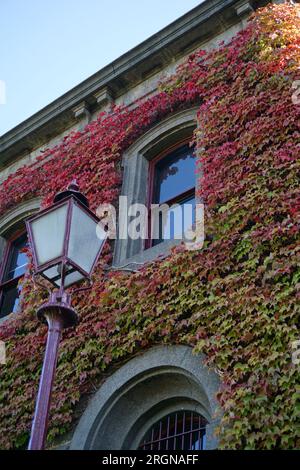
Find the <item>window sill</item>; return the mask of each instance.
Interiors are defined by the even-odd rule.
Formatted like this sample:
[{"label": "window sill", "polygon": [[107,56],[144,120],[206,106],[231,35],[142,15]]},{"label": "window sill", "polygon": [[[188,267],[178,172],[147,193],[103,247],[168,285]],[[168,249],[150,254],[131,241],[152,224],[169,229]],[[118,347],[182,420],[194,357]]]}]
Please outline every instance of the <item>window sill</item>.
[{"label": "window sill", "polygon": [[160,259],[166,258],[170,253],[172,248],[181,244],[182,240],[167,240],[162,242],[126,259],[122,260],[123,261],[117,264],[114,264],[114,268],[125,268],[134,271],[138,270],[142,266],[147,263],[155,260],[159,258]]}]

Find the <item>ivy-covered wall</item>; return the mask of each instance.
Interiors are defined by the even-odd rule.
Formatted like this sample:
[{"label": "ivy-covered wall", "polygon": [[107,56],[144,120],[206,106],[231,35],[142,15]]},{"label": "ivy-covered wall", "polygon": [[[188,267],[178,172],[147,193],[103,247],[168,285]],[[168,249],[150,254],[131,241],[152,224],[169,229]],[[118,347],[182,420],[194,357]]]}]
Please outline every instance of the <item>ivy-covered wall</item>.
[{"label": "ivy-covered wall", "polygon": [[[41,195],[45,205],[51,202],[53,195],[75,176],[95,209],[101,202],[115,202],[119,193],[121,180],[120,163],[122,153],[153,124],[174,111],[199,104],[199,128],[195,133],[203,174],[200,192],[206,203],[206,232],[208,237],[201,251],[186,251],[180,246],[164,261],[155,262],[133,274],[119,272],[104,275],[100,265],[95,273],[93,290],[77,295],[73,304],[81,316],[78,328],[65,331],[60,351],[51,412],[49,442],[71,429],[80,403],[93,392],[111,371],[130,358],[155,344],[187,344],[206,354],[208,365],[219,371],[223,384],[218,396],[224,414],[220,429],[222,447],[234,449],[297,448],[297,383],[300,369],[291,362],[291,343],[299,338],[299,310],[297,306],[299,279],[299,247],[298,240],[299,190],[300,106],[292,102],[292,83],[299,78],[300,56],[300,19],[298,6],[284,4],[267,7],[256,12],[248,26],[227,44],[209,53],[198,51],[177,69],[176,74],[162,84],[157,94],[133,109],[115,108],[87,126],[83,132],[70,135],[55,148],[42,153],[37,166],[24,167],[8,178],[0,187],[0,211],[1,215],[22,201]],[[5,449],[25,447],[28,440],[46,338],[46,327],[36,321],[35,310],[46,295],[33,287],[29,274],[23,288],[22,313],[1,325],[0,337],[7,345],[7,364],[0,367],[0,447]],[[102,264],[111,261],[111,248],[107,245]]]}]

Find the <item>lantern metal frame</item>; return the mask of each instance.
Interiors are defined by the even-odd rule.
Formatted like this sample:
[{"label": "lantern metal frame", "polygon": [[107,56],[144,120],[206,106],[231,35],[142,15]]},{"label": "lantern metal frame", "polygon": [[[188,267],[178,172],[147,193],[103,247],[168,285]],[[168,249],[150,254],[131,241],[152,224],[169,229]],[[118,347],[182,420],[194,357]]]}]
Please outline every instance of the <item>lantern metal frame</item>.
[{"label": "lantern metal frame", "polygon": [[[88,272],[67,256],[69,246],[72,215],[74,206],[78,207],[97,223],[101,220],[85,205],[74,195],[69,195],[54,204],[50,207],[43,210],[26,220],[26,224],[30,245],[32,249],[33,261],[34,262],[35,274],[39,274],[48,281],[58,288],[64,285],[64,281],[66,274],[70,274],[75,271],[78,271],[84,278],[89,279],[101,254],[102,249],[106,239],[105,237],[89,272]],[[41,264],[38,262],[34,237],[31,225],[34,221],[39,219],[44,215],[50,213],[67,204],[66,226],[65,229],[62,254],[48,262]],[[58,265],[61,265],[61,273],[57,274],[56,278],[51,279],[45,275],[45,271]],[[54,281],[59,279],[62,279],[61,286]],[[73,269],[66,271],[66,266],[71,266]],[[71,285],[79,281],[73,281],[75,282],[66,287],[68,288],[72,286]]]}]

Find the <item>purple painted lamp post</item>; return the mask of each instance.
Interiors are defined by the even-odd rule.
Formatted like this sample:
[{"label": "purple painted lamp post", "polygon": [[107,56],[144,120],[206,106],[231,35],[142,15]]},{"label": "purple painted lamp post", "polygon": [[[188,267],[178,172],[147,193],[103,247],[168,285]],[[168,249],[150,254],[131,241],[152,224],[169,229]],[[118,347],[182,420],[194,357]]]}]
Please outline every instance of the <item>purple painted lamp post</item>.
[{"label": "purple painted lamp post", "polygon": [[62,330],[75,325],[77,321],[77,314],[71,306],[71,295],[65,290],[84,279],[89,279],[103,248],[107,235],[98,218],[89,210],[87,198],[80,192],[77,184],[74,180],[66,190],[56,195],[53,201],[53,205],[28,219],[26,224],[33,256],[35,276],[39,275],[46,279],[57,289],[50,294],[50,299],[38,309],[37,315],[40,320],[48,324],[48,334],[46,348],[29,445],[28,450],[42,450],[45,444],[52,388],[55,375],[59,344]]}]

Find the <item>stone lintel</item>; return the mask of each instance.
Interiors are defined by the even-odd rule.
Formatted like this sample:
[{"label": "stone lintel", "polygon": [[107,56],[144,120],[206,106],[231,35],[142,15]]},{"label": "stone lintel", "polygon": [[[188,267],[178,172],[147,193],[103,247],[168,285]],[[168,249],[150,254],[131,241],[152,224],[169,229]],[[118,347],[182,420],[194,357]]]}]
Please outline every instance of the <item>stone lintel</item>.
[{"label": "stone lintel", "polygon": [[91,114],[89,110],[89,107],[86,101],[84,101],[80,103],[75,107],[72,110],[74,114],[74,117],[77,119],[87,118],[88,122],[90,120],[91,116]]},{"label": "stone lintel", "polygon": [[236,12],[238,16],[243,17],[243,16],[251,14],[254,10],[251,4],[251,1],[247,0],[242,0],[236,4],[235,7]]}]

